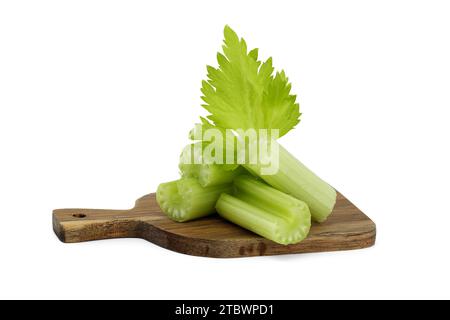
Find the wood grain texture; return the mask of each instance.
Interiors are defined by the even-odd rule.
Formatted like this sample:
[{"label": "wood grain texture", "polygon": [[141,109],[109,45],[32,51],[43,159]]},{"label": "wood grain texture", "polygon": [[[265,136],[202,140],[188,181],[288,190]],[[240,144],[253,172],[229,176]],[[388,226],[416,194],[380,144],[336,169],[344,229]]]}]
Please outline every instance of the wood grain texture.
[{"label": "wood grain texture", "polygon": [[186,223],[173,222],[162,213],[155,199],[155,194],[149,194],[137,200],[134,208],[129,210],[64,209],[53,210],[53,227],[56,234],[61,241],[68,243],[117,238],[142,238],[167,249],[190,255],[223,258],[287,254],[344,250],[367,248],[375,244],[376,228],[374,223],[354,205],[342,195],[338,194],[336,205],[328,220],[321,224],[313,224],[309,236],[299,244],[285,246],[277,244],[232,224],[215,215]]}]

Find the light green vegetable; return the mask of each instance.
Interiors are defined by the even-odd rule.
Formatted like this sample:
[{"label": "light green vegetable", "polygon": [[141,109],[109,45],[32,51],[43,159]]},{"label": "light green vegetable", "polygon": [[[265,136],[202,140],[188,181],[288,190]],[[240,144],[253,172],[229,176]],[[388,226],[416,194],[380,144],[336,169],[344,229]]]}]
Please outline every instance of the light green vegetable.
[{"label": "light green vegetable", "polygon": [[[202,90],[204,103],[203,107],[211,113],[208,117],[213,123],[207,124],[205,119],[201,119],[203,127],[208,128],[215,126],[221,130],[228,129],[280,129],[280,137],[291,130],[299,121],[300,117],[299,106],[296,102],[296,96],[290,93],[291,86],[283,70],[274,74],[271,57],[264,62],[258,61],[258,49],[247,51],[247,46],[245,40],[241,39],[227,26],[224,31],[225,38],[223,47],[224,55],[218,53],[217,57],[219,68],[208,67],[208,80],[203,82]],[[336,200],[336,191],[313,173],[285,149],[280,146],[279,172],[273,175],[263,175],[261,164],[245,164],[244,167],[267,182],[272,186],[297,198],[307,203],[315,220],[322,223],[332,211]]]},{"label": "light green vegetable", "polygon": [[295,198],[277,190],[249,176],[241,176],[235,179],[235,189],[234,196],[227,194],[222,194],[219,199],[216,205],[217,212],[223,217],[228,220],[273,241],[284,245],[297,243],[303,240],[308,234],[311,224],[311,216],[308,206],[303,202]]},{"label": "light green vegetable", "polygon": [[160,184],[157,190],[156,197],[158,204],[166,215],[173,220],[180,222],[188,221],[209,215],[215,212],[215,205],[221,193],[226,192],[231,192],[232,188],[232,184],[214,186],[203,188],[195,178],[184,178],[182,179]]},{"label": "light green vegetable", "polygon": [[274,74],[271,57],[264,62],[258,61],[258,49],[247,51],[247,45],[244,39],[240,39],[230,27],[226,26],[224,30],[224,41],[223,50],[224,54],[218,52],[217,57],[219,68],[207,66],[208,80],[202,82],[203,106],[211,114],[207,116],[217,127],[232,129],[279,129],[280,137],[288,132],[299,123],[300,114],[296,96],[290,94],[291,86],[283,70]]},{"label": "light green vegetable", "polygon": [[197,178],[200,165],[202,161],[199,157],[194,151],[196,145],[201,146],[203,142],[200,141],[195,143],[187,145],[182,151],[179,161],[179,168],[181,176],[187,178]]},{"label": "light green vegetable", "polygon": [[234,178],[246,172],[246,170],[240,166],[234,165],[229,165],[201,163],[198,164],[194,162],[195,157],[194,150],[195,145],[202,145],[201,141],[194,144],[190,144],[184,148],[180,157],[179,169],[182,177],[187,178],[196,178],[202,187],[214,186],[223,184],[232,183]]},{"label": "light green vegetable", "polygon": [[214,164],[210,165],[204,164],[199,166],[198,176],[198,180],[200,184],[204,187],[213,186],[223,184],[232,183],[235,177],[239,176],[239,175],[244,173],[245,171],[241,166],[236,169],[231,171],[229,170],[224,170],[222,165],[218,165]]},{"label": "light green vegetable", "polygon": [[[275,242],[282,244],[293,244],[302,241],[307,235],[311,226],[311,218],[322,223],[332,211],[336,200],[336,191],[312,172],[271,137],[264,136],[259,130],[265,128],[267,134],[273,134],[272,129],[279,130],[275,139],[286,134],[299,123],[301,115],[295,94],[291,94],[291,86],[284,71],[275,72],[271,57],[263,62],[258,59],[258,49],[248,50],[246,42],[237,36],[231,27],[225,26],[223,52],[217,54],[218,67],[207,66],[207,80],[202,82],[203,107],[210,113],[188,134],[193,143],[185,147],[181,155],[179,167],[183,179],[161,184],[157,191],[157,201],[164,212],[172,219],[178,221],[187,221],[198,218],[217,212],[224,218]],[[279,169],[268,173],[267,166],[273,164],[271,156],[265,154],[256,162],[247,154],[255,146],[264,146],[265,141],[271,141],[279,152]],[[226,138],[231,131],[233,141],[226,139],[220,143],[221,135],[216,135],[217,131],[209,131],[209,136],[200,135],[207,129],[218,129]],[[247,135],[248,128],[255,130],[257,136]],[[223,158],[227,154],[219,151],[231,151],[227,159]],[[249,176],[248,171],[257,177]],[[214,145],[212,139],[218,143]]]},{"label": "light green vegetable", "polygon": [[261,165],[253,165],[249,164],[245,165],[246,169],[262,178],[266,182],[275,188],[291,195],[307,203],[310,209],[313,219],[318,222],[324,222],[331,213],[335,205],[336,199],[336,190],[322,180],[279,144],[279,169],[277,173],[273,175],[261,175]]}]

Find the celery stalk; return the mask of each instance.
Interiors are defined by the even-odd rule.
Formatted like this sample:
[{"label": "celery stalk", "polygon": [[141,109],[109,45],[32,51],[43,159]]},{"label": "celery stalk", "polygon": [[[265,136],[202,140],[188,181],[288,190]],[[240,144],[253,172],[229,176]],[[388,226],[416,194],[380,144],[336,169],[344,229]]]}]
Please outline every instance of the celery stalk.
[{"label": "celery stalk", "polygon": [[261,174],[261,170],[262,166],[257,164],[249,164],[243,165],[246,169],[258,176],[270,185],[279,190],[289,194],[303,201],[309,206],[311,213],[313,219],[318,222],[324,222],[333,210],[336,200],[336,191],[329,185],[318,177],[283,147],[279,144],[279,169],[277,173],[273,175],[265,175]]},{"label": "celery stalk", "polygon": [[194,161],[196,155],[194,153],[194,144],[190,144],[184,148],[180,157],[179,169],[182,177],[187,178],[197,178],[202,187],[206,187],[232,183],[234,178],[246,172],[245,168],[235,165],[209,163],[204,163],[200,160]]},{"label": "celery stalk", "polygon": [[[190,144],[185,146],[182,151],[180,156],[179,163],[179,169],[182,177],[189,178],[197,178],[200,165],[197,163],[201,163],[200,159],[196,159],[196,155],[194,151],[195,147],[195,144]],[[196,144],[202,144],[202,142],[196,142]]]},{"label": "celery stalk", "polygon": [[219,199],[216,205],[217,212],[224,218],[232,222],[275,242],[286,245],[301,242],[307,235],[311,225],[311,215],[308,207],[304,202],[292,197],[248,176],[240,176],[234,181],[235,189],[234,196],[227,194],[222,194]]},{"label": "celery stalk", "polygon": [[180,165],[180,169],[183,177],[187,176],[196,177],[202,187],[207,187],[219,185],[232,183],[234,178],[246,172],[242,167],[238,167],[237,169],[233,170],[224,170],[223,165],[211,164],[202,164],[200,165],[192,165],[196,168],[189,168],[188,165]]},{"label": "celery stalk", "polygon": [[156,197],[158,203],[164,213],[170,218],[175,221],[182,222],[191,220],[206,216],[215,212],[215,204],[221,193],[225,192],[229,192],[233,189],[231,184],[214,186],[205,188],[201,187],[197,180],[193,178],[184,178],[182,179],[160,184],[157,190]]},{"label": "celery stalk", "polygon": [[224,170],[221,165],[214,164],[210,165],[201,165],[199,169],[198,179],[200,184],[204,187],[217,185],[229,183],[232,183],[233,179],[239,175],[243,173],[244,169],[241,167],[235,170],[229,171]]}]

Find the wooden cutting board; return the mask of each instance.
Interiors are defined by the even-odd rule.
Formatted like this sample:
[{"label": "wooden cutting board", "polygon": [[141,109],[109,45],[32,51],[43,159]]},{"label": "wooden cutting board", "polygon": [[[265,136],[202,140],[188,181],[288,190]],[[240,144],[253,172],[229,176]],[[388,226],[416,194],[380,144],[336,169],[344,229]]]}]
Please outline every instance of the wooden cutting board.
[{"label": "wooden cutting board", "polygon": [[167,249],[190,255],[222,258],[272,255],[359,249],[374,246],[376,235],[376,228],[374,223],[363,213],[342,195],[338,193],[337,202],[335,208],[327,221],[321,224],[313,224],[309,236],[299,244],[285,246],[280,245],[230,223],[216,215],[189,222],[181,223],[173,222],[162,213],[156,201],[154,192],[137,200],[134,208],[129,210],[71,209],[59,209],[53,211],[53,227],[56,234],[61,241],[68,243],[72,243],[104,239],[121,238],[142,238]]}]

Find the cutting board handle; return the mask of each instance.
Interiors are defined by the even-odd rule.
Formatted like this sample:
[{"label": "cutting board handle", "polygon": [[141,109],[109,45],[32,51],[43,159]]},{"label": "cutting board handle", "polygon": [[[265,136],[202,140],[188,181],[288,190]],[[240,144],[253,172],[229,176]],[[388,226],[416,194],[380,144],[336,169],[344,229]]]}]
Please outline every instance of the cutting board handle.
[{"label": "cutting board handle", "polygon": [[53,211],[53,228],[56,234],[61,241],[68,243],[80,242],[103,239],[122,238],[130,238],[139,237],[141,228],[141,221],[133,214],[132,210],[115,210],[93,209],[59,209]]}]

